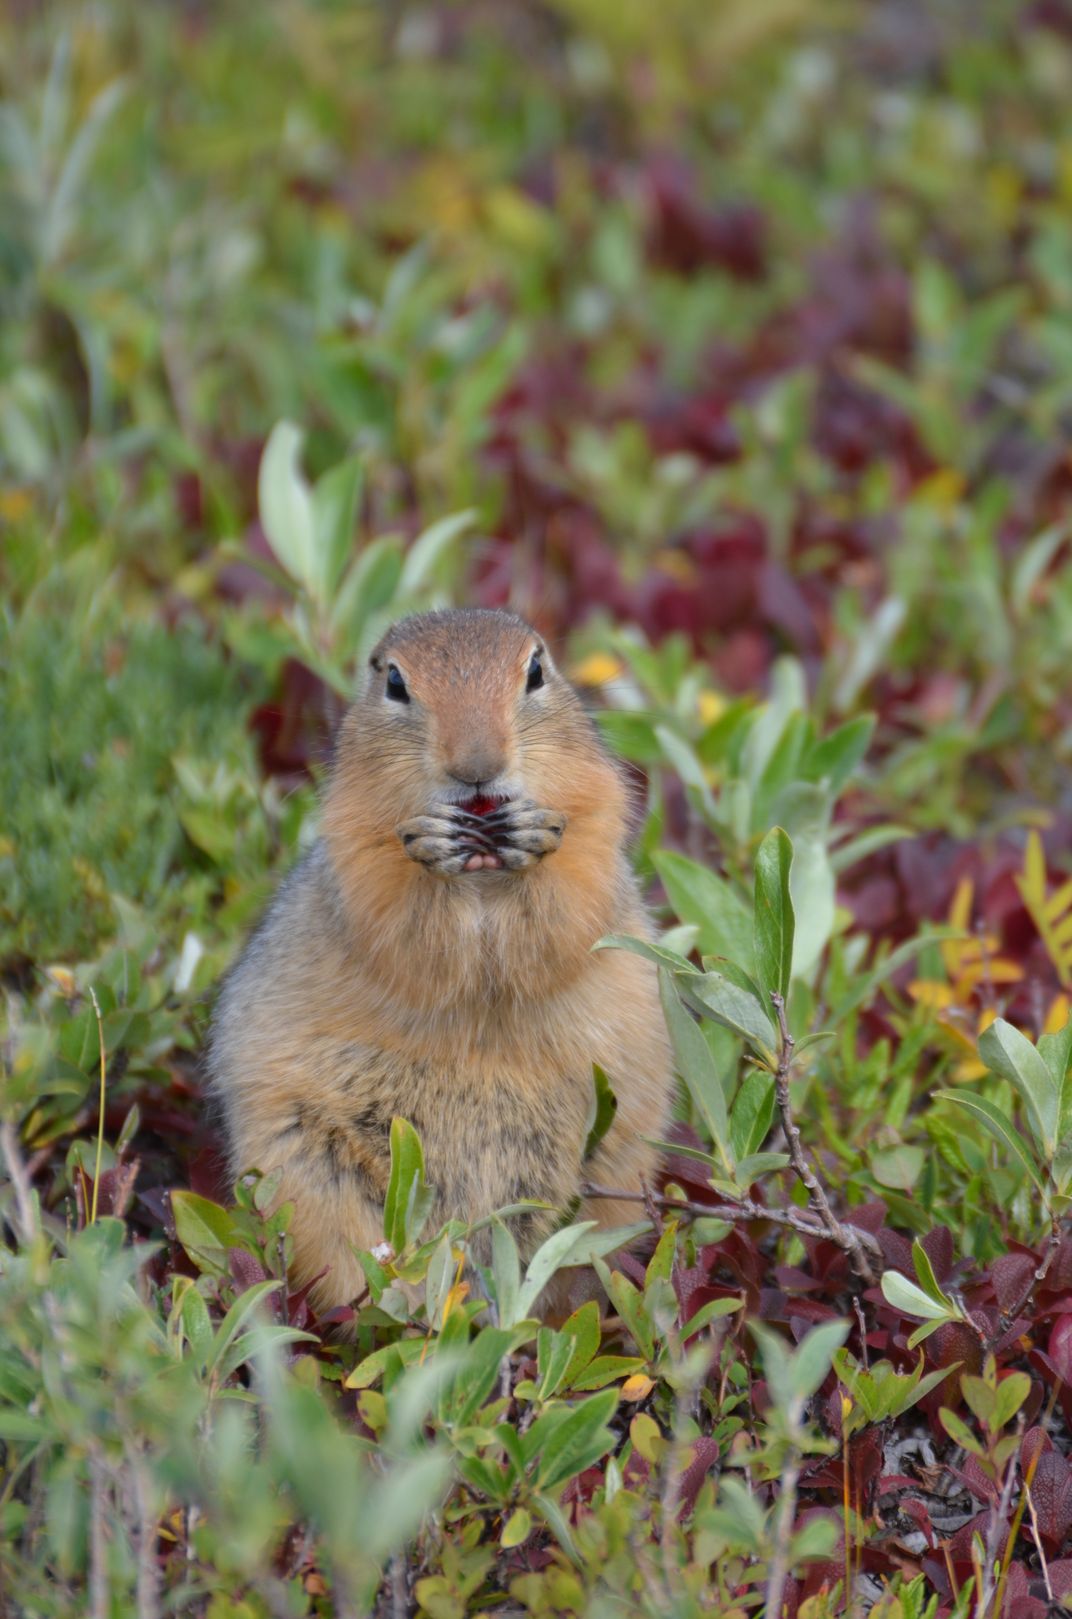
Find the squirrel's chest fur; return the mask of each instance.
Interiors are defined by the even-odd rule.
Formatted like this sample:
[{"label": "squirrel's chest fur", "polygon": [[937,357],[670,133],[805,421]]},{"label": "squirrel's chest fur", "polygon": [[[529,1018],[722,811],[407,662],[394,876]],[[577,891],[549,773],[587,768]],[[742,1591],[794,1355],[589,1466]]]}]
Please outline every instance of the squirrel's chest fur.
[{"label": "squirrel's chest fur", "polygon": [[239,1169],[253,1164],[267,1171],[284,1158],[327,1189],[352,1185],[381,1201],[387,1185],[390,1119],[402,1115],[416,1126],[424,1147],[428,1182],[438,1190],[442,1214],[467,1218],[528,1197],[566,1204],[577,1191],[592,1094],[592,1061],[610,1066],[637,1010],[636,996],[622,996],[618,983],[634,958],[588,953],[596,932],[566,972],[548,956],[547,924],[523,899],[503,904],[494,890],[465,894],[436,883],[419,906],[395,907],[375,946],[355,936],[334,903],[335,884],[326,853],[320,846],[286,885],[223,992],[213,1053]]}]

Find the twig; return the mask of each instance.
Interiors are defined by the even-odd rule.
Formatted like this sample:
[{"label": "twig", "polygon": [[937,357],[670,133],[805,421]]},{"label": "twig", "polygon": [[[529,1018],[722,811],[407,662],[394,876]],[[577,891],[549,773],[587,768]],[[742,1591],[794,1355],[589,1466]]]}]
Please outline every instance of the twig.
[{"label": "twig", "polygon": [[105,1121],[106,1089],[106,1052],[102,1018],[98,1000],[94,988],[90,986],[89,993],[93,1007],[98,1030],[100,1071],[98,1125],[92,1203],[89,1219],[90,1226],[96,1222],[97,1216]]},{"label": "twig", "polygon": [[854,1269],[866,1285],[874,1283],[874,1274],[860,1237],[854,1228],[837,1220],[830,1207],[825,1191],[805,1158],[800,1142],[800,1134],[793,1118],[789,1088],[789,1078],[793,1062],[795,1042],[788,1029],[783,996],[776,991],[771,991],[771,1000],[777,1016],[781,1045],[775,1077],[775,1093],[792,1166],[808,1193],[810,1201],[830,1239],[848,1255]]},{"label": "twig", "polygon": [[152,1506],[150,1483],[146,1476],[145,1456],[139,1449],[133,1454],[131,1469],[132,1490],[136,1516],[136,1594],[138,1619],[159,1619],[159,1574],[156,1551],[157,1535],[157,1519]]},{"label": "twig", "polygon": [[[649,1196],[660,1209],[687,1213],[700,1217],[745,1222],[769,1222],[789,1227],[806,1236],[819,1239],[830,1236],[826,1228],[798,1211],[769,1208],[745,1198],[738,1203],[703,1204],[694,1201],[585,1183],[581,1188],[581,1197],[648,1204]],[[877,1241],[870,1233],[859,1231],[857,1235],[861,1245],[880,1258],[881,1250]]]},{"label": "twig", "polygon": [[391,1559],[389,1567],[390,1594],[392,1619],[408,1619],[413,1610],[409,1596],[408,1559],[403,1552],[397,1552]]},{"label": "twig", "polygon": [[788,1574],[790,1541],[795,1514],[800,1465],[800,1454],[794,1450],[787,1461],[779,1482],[780,1491],[773,1553],[768,1574],[764,1611],[765,1619],[782,1619],[784,1589]]},{"label": "twig", "polygon": [[[985,1562],[977,1609],[978,1619],[985,1619],[999,1591],[1004,1574],[1003,1566],[994,1579],[994,1571],[998,1564],[999,1552],[998,1541],[1003,1527],[1008,1535],[1010,1528],[1008,1519],[1017,1467],[1017,1458],[1015,1453],[1010,1457],[999,1501],[991,1506],[984,1554]],[[1017,1425],[1018,1434],[1024,1429],[1022,1413]],[[1000,1612],[996,1606],[994,1612]]]},{"label": "twig", "polygon": [[108,1619],[110,1609],[105,1522],[106,1518],[106,1475],[99,1455],[94,1448],[89,1457],[90,1502],[89,1545],[89,1591],[91,1619]]},{"label": "twig", "polygon": [[1024,1491],[1030,1516],[1032,1533],[1039,1556],[1040,1564],[1049,1603],[1054,1604],[1056,1601],[1039,1530],[1038,1520],[1029,1481],[1025,1476],[1024,1483]]},{"label": "twig", "polygon": [[861,1360],[865,1372],[869,1371],[869,1360],[867,1344],[867,1328],[862,1306],[858,1297],[854,1294],[852,1301],[860,1337]]},{"label": "twig", "polygon": [[1060,1219],[1053,1219],[1051,1230],[1044,1253],[1020,1298],[1011,1306],[1001,1313],[999,1330],[987,1345],[987,1352],[992,1351],[994,1341],[1009,1329],[1018,1316],[1031,1304],[1035,1291],[1045,1279],[1059,1249],[1062,1236]]},{"label": "twig", "polygon": [[20,1152],[16,1131],[9,1120],[3,1120],[0,1124],[0,1146],[14,1192],[16,1216],[19,1232],[24,1242],[29,1243],[37,1233],[38,1223],[32,1190]]}]

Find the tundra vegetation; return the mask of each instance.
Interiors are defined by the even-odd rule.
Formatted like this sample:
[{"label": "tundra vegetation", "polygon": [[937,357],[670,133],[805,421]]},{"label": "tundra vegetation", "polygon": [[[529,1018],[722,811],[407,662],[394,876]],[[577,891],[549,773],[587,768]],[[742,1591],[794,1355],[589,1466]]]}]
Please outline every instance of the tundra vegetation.
[{"label": "tundra vegetation", "polygon": [[[0,17],[0,966],[3,983],[0,1217],[0,1611],[42,1619],[558,1616],[1043,1619],[1072,1600],[1072,655],[1072,8],[1065,1],[457,0],[452,4],[15,2]],[[447,600],[519,607],[552,636],[634,779],[637,865],[661,922],[655,956],[682,1089],[661,1180],[636,1210],[641,1238],[625,1259],[597,1251],[587,1228],[564,1224],[525,1267],[498,1217],[481,1290],[465,1282],[466,1231],[430,1227],[420,1139],[396,1120],[383,1247],[343,1320],[319,1320],[286,1282],[289,1212],[263,1177],[227,1185],[198,1067],[214,986],[275,882],[309,840],[331,732],[367,651],[392,616]],[[606,1293],[554,1328],[532,1318],[543,1282],[576,1263],[594,1264]],[[592,1076],[592,1139],[611,1118],[615,1075]]]}]

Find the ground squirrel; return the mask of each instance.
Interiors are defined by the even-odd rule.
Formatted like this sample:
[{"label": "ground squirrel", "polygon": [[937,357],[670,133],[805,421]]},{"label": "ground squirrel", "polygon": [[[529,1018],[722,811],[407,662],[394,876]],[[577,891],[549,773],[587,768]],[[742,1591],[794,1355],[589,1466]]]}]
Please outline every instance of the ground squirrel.
[{"label": "ground squirrel", "polygon": [[[300,1282],[319,1276],[312,1294],[321,1309],[353,1299],[365,1282],[353,1252],[381,1242],[391,1116],[406,1116],[420,1132],[438,1218],[472,1219],[530,1197],[567,1210],[579,1192],[595,1062],[605,1069],[619,1098],[617,1117],[586,1172],[591,1181],[636,1191],[655,1168],[657,1152],[646,1139],[665,1134],[671,1085],[669,1048],[653,966],[633,953],[591,948],[607,932],[647,935],[651,930],[626,857],[627,808],[624,782],[573,690],[530,625],[505,611],[432,612],[396,623],[373,652],[356,701],[342,723],[324,799],[321,838],[283,884],[221,990],[210,1045],[210,1071],[225,1114],[233,1170],[282,1170],[280,1196],[293,1200],[294,1275]],[[577,1213],[608,1227],[637,1219],[636,1205],[599,1200]],[[536,1213],[515,1225],[522,1250],[530,1252],[561,1217]]]}]

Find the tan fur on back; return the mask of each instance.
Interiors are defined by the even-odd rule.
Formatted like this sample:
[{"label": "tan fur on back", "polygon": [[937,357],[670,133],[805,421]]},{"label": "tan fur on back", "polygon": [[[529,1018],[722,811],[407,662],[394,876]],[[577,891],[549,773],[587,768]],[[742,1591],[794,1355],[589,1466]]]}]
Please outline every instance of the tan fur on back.
[{"label": "tan fur on back", "polygon": [[[544,655],[545,687],[526,693],[524,672],[540,638],[523,621],[505,613],[470,611],[427,615],[395,625],[375,652],[363,689],[342,725],[318,844],[286,881],[224,986],[215,1019],[210,1055],[213,1083],[224,1104],[234,1172],[282,1170],[280,1197],[294,1200],[295,1277],[299,1282],[326,1271],[313,1291],[320,1308],[349,1301],[364,1284],[353,1250],[380,1242],[391,1117],[402,1114],[420,1131],[439,1218],[475,1218],[522,1198],[543,1198],[562,1210],[578,1192],[595,1061],[605,1068],[619,1099],[618,1117],[585,1175],[595,1182],[637,1191],[655,1167],[657,1153],[643,1139],[665,1133],[671,1084],[668,1047],[653,968],[634,955],[590,948],[606,932],[648,933],[648,924],[625,856],[626,804],[622,781],[572,690]],[[516,794],[567,817],[560,846],[523,871],[476,871],[448,877],[414,863],[395,829],[459,790],[456,778],[487,780],[486,771]],[[577,1216],[613,1226],[636,1218],[635,1206],[596,1201]],[[528,1252],[556,1223],[550,1216],[527,1216],[516,1229]],[[401,670],[410,698],[405,707],[383,696],[387,662]]]}]

